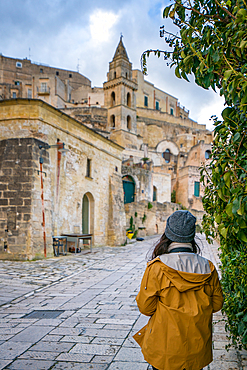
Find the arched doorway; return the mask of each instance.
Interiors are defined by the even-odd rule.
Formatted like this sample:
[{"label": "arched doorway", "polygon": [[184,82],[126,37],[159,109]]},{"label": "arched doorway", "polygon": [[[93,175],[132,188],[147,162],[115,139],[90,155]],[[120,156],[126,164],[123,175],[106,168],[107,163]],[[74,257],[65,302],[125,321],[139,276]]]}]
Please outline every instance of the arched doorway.
[{"label": "arched doorway", "polygon": [[82,201],[82,233],[85,234],[93,234],[94,232],[94,199],[91,193],[87,192],[89,193],[84,194]]},{"label": "arched doorway", "polygon": [[127,175],[122,178],[123,182],[124,198],[124,203],[129,203],[134,202],[135,198],[135,183],[132,177],[128,175]]}]

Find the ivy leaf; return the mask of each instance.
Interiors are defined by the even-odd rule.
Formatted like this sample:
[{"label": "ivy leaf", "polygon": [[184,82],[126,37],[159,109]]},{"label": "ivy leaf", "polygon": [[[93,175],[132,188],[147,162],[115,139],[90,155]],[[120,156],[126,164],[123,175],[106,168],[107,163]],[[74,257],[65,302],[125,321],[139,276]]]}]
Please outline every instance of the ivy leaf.
[{"label": "ivy leaf", "polygon": [[175,69],[175,73],[176,77],[180,78],[181,80],[181,76],[179,71],[179,67],[177,66]]}]

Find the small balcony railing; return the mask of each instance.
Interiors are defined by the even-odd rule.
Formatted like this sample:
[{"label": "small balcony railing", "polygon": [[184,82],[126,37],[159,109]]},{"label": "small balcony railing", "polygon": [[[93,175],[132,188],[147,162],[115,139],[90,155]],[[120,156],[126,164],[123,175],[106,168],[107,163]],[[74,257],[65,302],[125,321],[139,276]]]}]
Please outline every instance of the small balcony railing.
[{"label": "small balcony railing", "polygon": [[37,87],[37,91],[38,95],[49,95],[50,93],[50,87],[46,86],[39,86],[41,87]]}]

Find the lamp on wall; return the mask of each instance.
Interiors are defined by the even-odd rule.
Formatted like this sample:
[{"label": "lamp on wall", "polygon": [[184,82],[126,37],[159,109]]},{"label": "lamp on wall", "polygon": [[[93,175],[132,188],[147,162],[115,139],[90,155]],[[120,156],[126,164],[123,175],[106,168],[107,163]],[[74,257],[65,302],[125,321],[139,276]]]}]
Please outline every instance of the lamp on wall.
[{"label": "lamp on wall", "polygon": [[43,178],[42,174],[45,173],[45,177],[46,176],[45,172],[42,171],[42,167],[44,160],[42,156],[42,150],[47,150],[51,148],[57,148],[57,195],[58,193],[59,182],[60,172],[60,166],[61,156],[66,154],[69,150],[65,148],[65,144],[61,142],[58,141],[57,144],[51,145],[47,143],[41,144],[39,146],[40,152],[40,156],[39,160],[40,164],[40,170],[37,172],[41,174],[41,190],[42,210],[42,224],[43,230],[44,250],[44,257],[46,257],[46,240],[45,219],[45,214],[44,199]]}]

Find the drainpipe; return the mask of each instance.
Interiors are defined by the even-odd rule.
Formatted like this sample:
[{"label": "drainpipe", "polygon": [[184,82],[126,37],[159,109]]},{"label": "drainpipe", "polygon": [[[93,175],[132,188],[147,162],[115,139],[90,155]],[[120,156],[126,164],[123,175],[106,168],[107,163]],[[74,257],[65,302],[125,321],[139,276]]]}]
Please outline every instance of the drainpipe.
[{"label": "drainpipe", "polygon": [[41,184],[41,191],[42,209],[42,223],[43,233],[44,251],[44,257],[46,257],[46,238],[45,221],[45,215],[44,198],[43,181],[42,169],[43,159],[44,158],[40,157],[40,166]]}]

